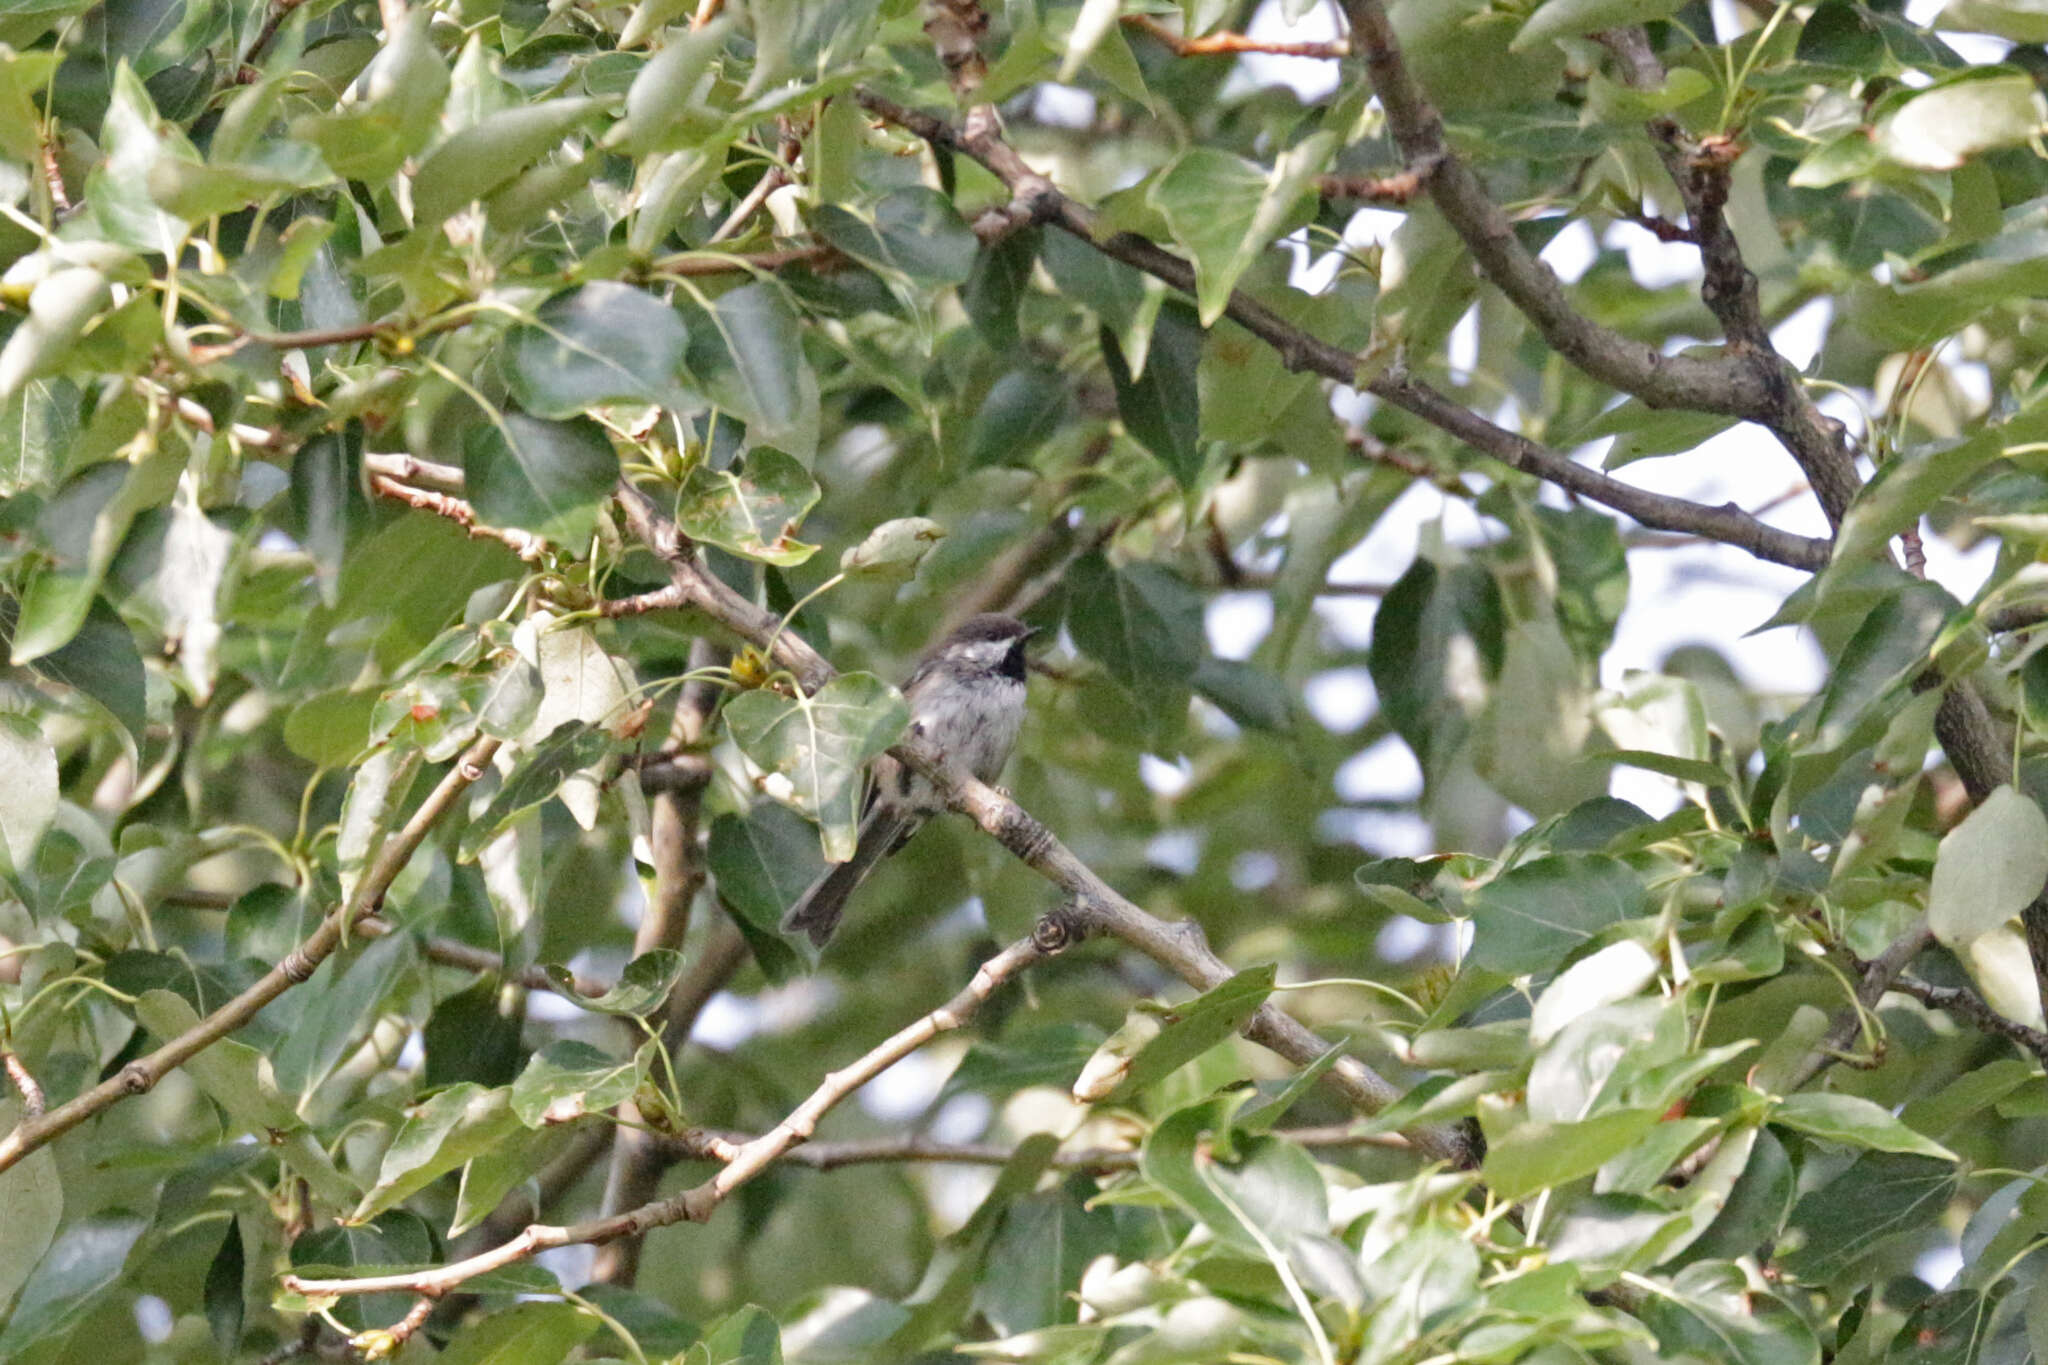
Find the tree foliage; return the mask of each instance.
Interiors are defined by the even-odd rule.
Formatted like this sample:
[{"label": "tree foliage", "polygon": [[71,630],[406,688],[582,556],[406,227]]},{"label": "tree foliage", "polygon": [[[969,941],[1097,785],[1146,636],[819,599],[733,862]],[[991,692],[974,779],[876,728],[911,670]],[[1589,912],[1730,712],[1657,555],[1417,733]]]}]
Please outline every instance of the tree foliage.
[{"label": "tree foliage", "polygon": [[[2046,21],[2028,0],[1774,5],[1582,0],[1349,0],[1338,36],[1270,35],[1339,7],[1240,0],[636,0],[22,0],[0,9],[0,1185],[0,1359],[817,1362],[2021,1361],[2047,1357],[2041,982],[2048,974],[2045,607]],[[1050,629],[1007,793],[963,780],[914,735],[893,679],[953,622],[995,608]],[[1675,552],[1772,586],[1771,626],[1818,643],[1821,685],[1742,675],[1711,648],[1618,668],[1632,569]],[[854,837],[864,764],[892,748],[956,804],[870,880],[823,955],[777,929],[787,905]],[[1725,502],[1676,496],[1737,441],[1783,460],[1784,478]],[[1982,584],[1959,590],[1924,573],[1931,538],[1991,547]],[[1376,533],[1406,567],[1385,583],[1332,582],[1338,562]],[[1354,767],[1407,751],[1421,790],[1361,797]],[[1825,319],[1804,370],[1773,341],[1794,314]],[[1629,252],[1654,238],[1690,272],[1659,284]]]}]

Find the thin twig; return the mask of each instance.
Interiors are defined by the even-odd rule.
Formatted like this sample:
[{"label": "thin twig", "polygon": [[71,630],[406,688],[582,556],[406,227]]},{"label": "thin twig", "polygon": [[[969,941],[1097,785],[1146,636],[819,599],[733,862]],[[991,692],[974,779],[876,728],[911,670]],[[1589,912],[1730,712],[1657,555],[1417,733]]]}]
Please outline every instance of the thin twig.
[{"label": "thin twig", "polygon": [[1192,38],[1184,36],[1149,15],[1134,14],[1122,17],[1124,25],[1144,33],[1164,45],[1176,55],[1182,57],[1221,55],[1260,54],[1329,60],[1341,59],[1349,54],[1349,44],[1342,39],[1319,41],[1293,41],[1257,39],[1238,32],[1219,31]]},{"label": "thin twig", "polygon": [[0,1050],[0,1063],[20,1098],[24,1113],[30,1118],[41,1117],[46,1111],[45,1093],[20,1056],[12,1050]]},{"label": "thin twig", "polygon": [[2048,1033],[2007,1018],[1995,1010],[1978,994],[1965,988],[1939,987],[1908,977],[1901,976],[1890,983],[1890,990],[1916,998],[1929,1007],[1951,1013],[1968,1020],[1980,1030],[2011,1041],[2026,1049],[2044,1064],[2048,1066]]},{"label": "thin twig", "polygon": [[458,466],[423,460],[404,453],[367,452],[362,456],[365,470],[374,475],[380,474],[407,484],[426,487],[460,496],[465,488],[464,470]]},{"label": "thin twig", "polygon": [[[431,962],[487,976],[498,976],[525,989],[552,993],[573,1001],[600,997],[609,989],[604,981],[571,972],[566,982],[558,981],[537,965],[509,972],[500,954],[446,938],[419,939],[420,952]],[[358,921],[357,930],[368,937],[384,937],[404,930],[379,916],[369,915]]]},{"label": "thin twig", "polygon": [[746,195],[738,203],[727,218],[706,240],[705,246],[715,245],[734,237],[774,191],[789,183],[788,173],[780,166],[771,166],[766,169]]},{"label": "thin twig", "polygon": [[538,563],[547,558],[548,548],[545,540],[523,529],[491,526],[480,522],[473,506],[466,500],[432,490],[415,488],[383,474],[371,474],[369,481],[372,491],[461,525],[471,538],[492,540],[504,545],[525,562]]},{"label": "thin twig", "polygon": [[330,912],[316,929],[278,964],[245,990],[190,1029],[122,1067],[117,1074],[41,1116],[26,1119],[0,1141],[0,1172],[9,1168],[32,1151],[127,1098],[149,1092],[174,1068],[244,1025],[273,1000],[304,980],[340,946],[351,926],[380,907],[385,891],[438,822],[485,772],[502,742],[486,735],[471,745],[399,830],[384,841],[351,899]]},{"label": "thin twig", "polygon": [[[943,1143],[919,1136],[808,1143],[785,1154],[783,1163],[825,1172],[862,1164],[911,1163],[1000,1166],[1013,1158],[1016,1149],[997,1143]],[[1316,1150],[1366,1147],[1408,1151],[1413,1145],[1399,1134],[1360,1133],[1347,1124],[1279,1130],[1273,1135]],[[1056,1153],[1050,1163],[1055,1170],[1109,1172],[1136,1169],[1141,1153],[1130,1149],[1094,1147]],[[744,1133],[709,1133],[698,1131],[670,1140],[670,1146],[683,1158],[728,1161],[753,1138]]]},{"label": "thin twig", "polygon": [[1315,181],[1318,195],[1325,199],[1346,199],[1375,204],[1407,204],[1421,194],[1426,186],[1428,167],[1412,167],[1402,171],[1383,176],[1327,174],[1318,176]]},{"label": "thin twig", "polygon": [[259,63],[262,55],[274,38],[288,16],[307,0],[272,0],[262,27],[240,60],[245,68],[255,68]]},{"label": "thin twig", "polygon": [[960,1028],[1007,981],[1063,948],[1073,935],[1069,924],[1058,913],[1041,920],[1033,935],[1014,943],[980,966],[968,984],[947,1003],[914,1021],[846,1067],[828,1074],[816,1089],[774,1128],[740,1147],[720,1170],[700,1184],[669,1199],[567,1226],[531,1225],[509,1241],[489,1251],[428,1270],[353,1279],[311,1280],[288,1274],[282,1280],[290,1291],[307,1295],[361,1294],[401,1290],[435,1296],[490,1270],[520,1261],[540,1251],[576,1244],[601,1244],[683,1221],[704,1222],[722,1202],[812,1135],[823,1116],[877,1075],[943,1033]]}]

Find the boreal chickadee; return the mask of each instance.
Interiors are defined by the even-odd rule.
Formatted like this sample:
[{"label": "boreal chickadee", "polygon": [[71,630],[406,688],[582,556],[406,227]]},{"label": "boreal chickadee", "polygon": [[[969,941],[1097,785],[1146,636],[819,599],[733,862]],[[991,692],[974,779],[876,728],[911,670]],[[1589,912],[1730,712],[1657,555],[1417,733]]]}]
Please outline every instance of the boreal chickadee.
[{"label": "boreal chickadee", "polygon": [[[1016,740],[1026,706],[1026,644],[1036,630],[1005,614],[987,613],[971,617],[932,648],[919,662],[901,689],[911,713],[909,731],[933,743],[955,767],[989,783],[1000,774]],[[874,763],[855,853],[848,861],[831,866],[793,905],[782,922],[783,932],[804,931],[821,947],[835,930],[849,896],[878,861],[900,849],[930,815],[946,808],[931,783],[886,754]]]}]

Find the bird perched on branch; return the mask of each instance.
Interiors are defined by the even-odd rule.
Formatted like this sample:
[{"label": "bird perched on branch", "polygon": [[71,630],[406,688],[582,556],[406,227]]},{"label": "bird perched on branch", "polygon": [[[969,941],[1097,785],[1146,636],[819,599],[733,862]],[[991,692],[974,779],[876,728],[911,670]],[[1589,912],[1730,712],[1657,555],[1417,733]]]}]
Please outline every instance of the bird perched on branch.
[{"label": "bird perched on branch", "polygon": [[[910,732],[933,743],[957,769],[991,783],[1003,769],[1018,734],[1026,704],[1026,643],[1037,630],[1008,615],[988,613],[969,618],[924,655],[901,689],[911,713]],[[855,852],[848,861],[831,866],[793,905],[782,922],[783,932],[804,932],[821,947],[835,930],[849,896],[877,863],[903,846],[929,816],[946,807],[931,783],[886,754],[875,762]]]}]

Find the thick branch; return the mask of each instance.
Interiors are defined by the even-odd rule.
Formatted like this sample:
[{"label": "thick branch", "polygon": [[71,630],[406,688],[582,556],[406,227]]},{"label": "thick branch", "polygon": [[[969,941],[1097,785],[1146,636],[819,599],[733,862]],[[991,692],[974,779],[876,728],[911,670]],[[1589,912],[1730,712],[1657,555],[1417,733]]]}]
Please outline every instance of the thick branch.
[{"label": "thick branch", "polygon": [[[1572,461],[1566,456],[1487,421],[1423,382],[1389,371],[1364,384],[1368,391],[1446,431],[1486,455],[1624,513],[1646,526],[1737,545],[1766,560],[1813,570],[1828,562],[1828,543],[1771,528],[1730,505],[1717,508],[1645,491]],[[974,157],[1007,184],[1018,202],[1030,206],[1035,216],[1192,296],[1196,288],[1191,265],[1146,239],[1129,233],[1098,236],[1094,214],[1058,191],[995,135],[993,115],[974,110],[964,131],[863,90],[857,96],[868,110],[936,145]],[[1241,292],[1233,292],[1225,313],[1274,348],[1290,370],[1314,373],[1346,385],[1360,384],[1359,357],[1300,329]]]},{"label": "thick branch", "polygon": [[309,978],[320,963],[332,954],[355,923],[378,908],[387,889],[428,834],[462,794],[484,774],[501,741],[485,736],[470,746],[402,828],[385,841],[352,899],[328,914],[310,936],[254,984],[186,1032],[128,1064],[114,1076],[39,1117],[26,1119],[0,1141],[0,1171],[6,1170],[34,1150],[128,1097],[147,1093],[173,1069],[242,1026],[287,989]]},{"label": "thick branch", "polygon": [[484,1272],[520,1261],[537,1252],[574,1244],[601,1244],[679,1222],[706,1220],[720,1203],[810,1137],[821,1117],[875,1076],[942,1033],[960,1028],[1006,981],[1063,948],[1069,940],[1069,931],[1057,915],[1045,918],[1031,937],[1018,941],[981,965],[966,987],[945,1004],[908,1025],[846,1067],[827,1075],[817,1088],[772,1130],[740,1146],[717,1174],[673,1198],[567,1226],[530,1225],[515,1238],[489,1251],[430,1270],[355,1279],[306,1280],[292,1274],[283,1277],[286,1288],[305,1295],[357,1294],[401,1290],[436,1296]]},{"label": "thick branch", "polygon": [[1770,410],[1777,400],[1770,383],[1755,367],[1728,357],[1666,356],[1656,349],[1594,323],[1573,307],[1551,268],[1521,244],[1508,217],[1490,198],[1473,170],[1451,151],[1441,118],[1404,62],[1397,37],[1382,0],[1346,0],[1352,47],[1362,57],[1398,147],[1409,164],[1427,167],[1432,200],[1463,241],[1487,279],[1503,291],[1559,354],[1592,376],[1655,407],[1678,407],[1747,416]]}]

